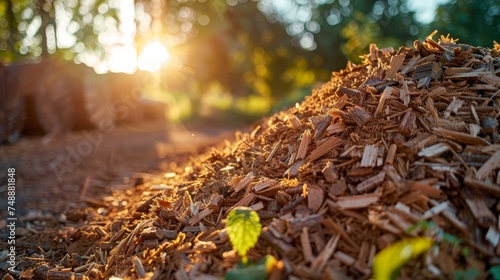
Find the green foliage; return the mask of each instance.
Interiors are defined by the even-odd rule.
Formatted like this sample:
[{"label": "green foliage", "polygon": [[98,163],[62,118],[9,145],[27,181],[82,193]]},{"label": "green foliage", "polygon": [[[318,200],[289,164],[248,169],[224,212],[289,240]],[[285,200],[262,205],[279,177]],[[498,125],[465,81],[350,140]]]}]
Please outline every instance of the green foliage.
[{"label": "green foliage", "polygon": [[[157,31],[153,28],[145,29],[138,34],[138,42],[159,33],[166,38],[175,38],[170,49],[174,57],[181,57],[185,72],[174,76],[170,71],[165,80],[165,91],[189,92],[192,112],[201,112],[207,107],[205,98],[207,86],[215,82],[222,85],[222,90],[233,95],[231,108],[247,111],[237,103],[242,100],[254,101],[258,99],[260,114],[264,114],[295,92],[305,89],[310,93],[310,87],[316,82],[322,82],[330,79],[331,71],[343,68],[348,59],[359,61],[359,55],[365,53],[370,43],[375,42],[381,47],[398,46],[414,39],[414,34],[409,33],[410,27],[417,25],[406,5],[406,0],[356,1],[289,1],[291,6],[290,11],[278,10],[272,0],[230,1],[192,1],[164,0],[165,5],[158,12],[151,1],[135,0],[143,6],[146,14],[156,14],[150,24],[156,26],[161,25],[161,31]],[[299,14],[305,11],[310,15],[304,18]],[[177,82],[173,80],[176,76],[183,76]],[[183,88],[172,89],[176,84]],[[337,17],[337,22],[332,22],[332,17]],[[190,28],[181,28],[189,23]],[[310,45],[304,44],[307,38]]]},{"label": "green foliage", "polygon": [[454,38],[458,38],[460,43],[464,43],[479,46],[493,47],[493,40],[499,40],[498,34],[500,34],[500,0],[473,0],[463,1],[454,0],[442,5],[438,8],[435,20],[427,26],[426,32],[429,33],[436,29],[442,34],[449,34]]},{"label": "green foliage", "polygon": [[[300,44],[312,37],[314,40],[308,56],[309,64],[314,69],[338,70],[343,68],[348,60],[359,62],[359,55],[367,52],[370,43],[376,43],[380,48],[392,46],[396,47],[412,42],[419,29],[419,25],[413,18],[413,12],[408,9],[407,0],[395,0],[365,1],[357,0],[335,1],[302,1],[296,0],[291,2],[293,6],[287,10],[288,14],[297,13],[297,17],[286,16],[278,10],[270,8],[267,14],[279,20],[286,26],[289,33],[297,38]],[[304,11],[310,11],[310,19],[297,20]],[[320,63],[315,62],[314,56],[320,54],[323,59]],[[260,0],[264,3],[269,3],[273,0]]]},{"label": "green foliage", "polygon": [[246,264],[248,259],[247,254],[248,250],[254,247],[261,233],[261,228],[260,219],[257,213],[249,208],[245,207],[237,207],[231,211],[228,215],[226,227],[232,246],[236,249],[238,253],[242,258],[242,263]]},{"label": "green foliage", "polygon": [[256,263],[248,263],[247,253],[256,243],[261,232],[260,218],[256,212],[247,207],[237,207],[231,211],[228,215],[226,227],[231,243],[238,253],[242,258],[242,261],[233,269],[226,274],[225,279],[232,280],[255,280],[266,279],[268,274],[277,262],[275,258],[269,255],[264,257]]},{"label": "green foliage", "polygon": [[[116,7],[111,6],[110,1],[106,0],[85,1],[41,0],[8,0],[0,2],[0,29],[0,61],[6,62],[49,55],[57,57],[62,57],[67,60],[71,60],[84,51],[92,52],[103,56],[105,51],[103,43],[98,39],[98,35],[103,36],[106,31],[118,31],[118,17]],[[65,45],[53,31],[57,29],[66,29],[66,37],[71,37],[70,44]],[[66,26],[58,26],[67,20],[71,23]]]},{"label": "green foliage", "polygon": [[[409,9],[408,0],[364,0],[320,1],[289,0],[287,5],[278,5],[272,0],[251,0],[247,1],[229,0],[191,1],[169,0],[152,1],[146,0],[135,0],[136,12],[136,44],[140,53],[142,47],[153,39],[157,39],[166,44],[178,64],[162,77],[161,92],[184,92],[191,112],[203,112],[207,85],[220,84],[222,93],[230,93],[233,97],[228,108],[247,109],[238,104],[242,99],[265,105],[259,107],[258,114],[265,114],[293,93],[305,89],[309,91],[312,83],[327,81],[332,71],[342,69],[348,60],[359,62],[359,55],[366,53],[370,44],[375,43],[381,48],[411,44],[414,39],[423,37],[437,28],[441,34],[450,33],[462,42],[489,46],[500,31],[500,0],[487,0],[449,1],[438,8],[436,20],[427,27],[414,20],[414,12]],[[106,53],[106,38],[115,36],[115,31],[119,31],[118,7],[123,1],[100,0],[88,1],[42,0],[0,0],[0,61],[10,61],[46,55],[78,60],[82,51],[102,56]],[[68,31],[74,42],[69,45],[47,48],[47,42],[53,39],[46,31],[62,22],[58,19],[63,12],[72,23]]]},{"label": "green foliage", "polygon": [[405,239],[392,244],[384,249],[376,255],[373,266],[374,278],[376,280],[385,280],[396,279],[399,273],[400,268],[409,261],[429,249],[433,243],[432,239],[421,237],[415,237],[417,238]]},{"label": "green foliage", "polygon": [[500,280],[500,266],[494,266],[490,268],[489,271],[491,275],[493,280]]},{"label": "green foliage", "polygon": [[246,265],[242,263],[238,263],[236,267],[229,271],[225,276],[225,280],[257,280],[266,279],[268,274],[272,269],[277,261],[273,256],[269,255],[264,257],[254,264],[248,264]]}]

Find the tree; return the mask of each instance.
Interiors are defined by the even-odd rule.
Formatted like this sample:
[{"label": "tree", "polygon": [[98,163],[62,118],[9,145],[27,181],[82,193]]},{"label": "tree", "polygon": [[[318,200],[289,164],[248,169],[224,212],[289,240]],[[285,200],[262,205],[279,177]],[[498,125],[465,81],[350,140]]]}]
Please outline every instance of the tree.
[{"label": "tree", "polygon": [[492,46],[494,40],[500,40],[498,34],[500,34],[500,0],[472,0],[460,1],[454,0],[438,7],[434,21],[426,27],[427,32],[429,33],[436,29],[442,34],[449,34],[455,38],[459,38],[459,42],[461,42],[477,46]]},{"label": "tree", "polygon": [[[168,45],[173,57],[182,59],[182,80],[177,85],[184,86],[184,91],[194,95],[190,98],[196,107],[201,104],[196,104],[202,97],[211,83],[217,83],[237,98],[259,97],[264,101],[259,104],[263,108],[287,96],[293,89],[310,85],[315,79],[314,72],[309,69],[307,61],[307,51],[293,44],[281,23],[268,21],[259,9],[257,1],[190,1],[182,2],[171,0],[162,2],[161,6],[156,2],[137,1],[139,42],[158,38]],[[188,85],[194,84],[198,94],[193,94]],[[172,72],[168,71],[166,79],[172,79]],[[145,22],[149,23],[147,27],[143,26]],[[169,86],[174,82],[170,81]]]},{"label": "tree", "polygon": [[409,43],[419,31],[418,23],[414,21],[412,12],[408,9],[406,0],[391,0],[369,1],[355,0],[323,1],[318,0],[308,1],[290,0],[288,7],[279,9],[271,4],[272,0],[264,0],[266,12],[270,18],[282,22],[286,27],[288,32],[296,38],[298,44],[305,48],[310,50],[309,62],[317,67],[330,70],[337,70],[343,68],[348,60],[359,61],[359,55],[367,52],[369,45],[374,42],[381,47],[396,46]]},{"label": "tree", "polygon": [[[409,10],[407,0],[312,0],[308,1],[298,0],[212,0],[206,1],[182,0],[135,0],[136,16],[136,46],[139,51],[150,41],[158,40],[168,46],[172,59],[169,71],[161,74],[155,85],[163,86],[162,90],[181,92],[189,98],[197,111],[209,85],[220,85],[223,91],[230,92],[234,100],[257,100],[262,112],[288,97],[291,92],[311,86],[314,82],[329,80],[331,71],[343,68],[348,60],[359,62],[359,55],[367,52],[370,44],[375,42],[380,48],[392,46],[409,45],[417,36],[426,35],[436,28],[443,34],[449,33],[465,42],[478,45],[491,44],[500,29],[500,0],[485,0],[451,1],[438,8],[436,19],[432,25],[424,26],[414,20],[413,12]],[[120,40],[108,41],[109,35],[120,31],[118,12],[120,1],[98,0],[81,1],[73,0],[7,0],[0,3],[0,61],[9,62],[27,58],[47,56],[79,61],[89,54],[94,57],[105,58],[111,44],[120,44]]]},{"label": "tree", "polygon": [[[105,51],[103,42],[98,35],[110,30],[117,30],[119,25],[116,7],[110,6],[107,0],[83,1],[45,0],[7,0],[0,2],[0,26],[5,28],[0,31],[0,61],[7,62],[36,57],[59,56],[63,57],[67,60],[73,59],[86,50],[102,57]],[[65,40],[60,40],[57,35],[66,30]]]}]

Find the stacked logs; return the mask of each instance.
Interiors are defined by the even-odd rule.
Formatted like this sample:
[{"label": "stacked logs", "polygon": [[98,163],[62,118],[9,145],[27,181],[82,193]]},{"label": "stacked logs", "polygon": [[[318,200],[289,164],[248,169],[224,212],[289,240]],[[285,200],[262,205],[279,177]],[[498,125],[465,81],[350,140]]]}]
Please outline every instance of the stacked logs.
[{"label": "stacked logs", "polygon": [[13,143],[18,139],[21,133],[36,135],[42,135],[61,136],[77,130],[92,129],[98,129],[103,122],[116,122],[136,129],[149,122],[158,122],[165,123],[166,104],[142,98],[146,74],[139,72],[135,74],[115,73],[110,73],[99,75],[92,69],[84,65],[50,59],[43,59],[39,62],[27,63],[15,63],[8,65],[0,65],[0,133],[0,143],[5,142]]}]

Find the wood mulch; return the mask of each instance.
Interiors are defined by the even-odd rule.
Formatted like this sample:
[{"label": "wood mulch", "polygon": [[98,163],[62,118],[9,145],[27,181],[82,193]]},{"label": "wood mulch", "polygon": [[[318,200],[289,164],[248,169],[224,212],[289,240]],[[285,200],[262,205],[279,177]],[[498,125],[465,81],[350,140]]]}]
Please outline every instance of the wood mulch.
[{"label": "wood mulch", "polygon": [[57,217],[27,217],[24,221],[29,232],[21,238],[19,248],[23,261],[18,267],[21,279],[106,279],[112,276],[125,279],[218,279],[236,264],[239,258],[229,242],[224,220],[232,208],[246,205],[258,212],[264,227],[257,246],[248,253],[251,260],[257,260],[269,253],[279,260],[270,279],[367,279],[371,277],[374,257],[380,250],[405,237],[426,236],[435,239],[434,246],[421,257],[407,264],[400,272],[403,277],[421,279],[452,278],[456,272],[475,272],[480,280],[487,277],[489,268],[500,264],[499,224],[500,204],[500,137],[498,133],[498,119],[500,115],[500,45],[496,44],[494,49],[458,44],[452,39],[442,37],[438,43],[429,37],[424,41],[415,41],[413,48],[379,49],[373,44],[361,65],[348,64],[345,70],[333,73],[332,80],[294,107],[265,119],[249,133],[239,132],[204,155],[194,155],[189,162],[165,174],[127,173],[130,185],[101,200],[87,198],[88,208],[64,213]]}]

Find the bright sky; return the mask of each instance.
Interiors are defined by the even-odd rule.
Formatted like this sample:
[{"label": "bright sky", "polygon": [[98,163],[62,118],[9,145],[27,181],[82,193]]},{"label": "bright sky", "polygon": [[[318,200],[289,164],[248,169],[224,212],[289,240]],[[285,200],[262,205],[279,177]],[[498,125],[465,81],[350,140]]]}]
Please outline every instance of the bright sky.
[{"label": "bright sky", "polygon": [[440,4],[444,4],[445,3],[450,2],[450,0],[432,0],[428,1],[418,0],[409,0],[408,5],[410,10],[412,10],[416,12],[416,20],[417,20],[425,24],[432,22],[433,19],[435,15],[436,9]]},{"label": "bright sky", "polygon": [[[416,20],[426,24],[431,22],[435,15],[436,8],[441,4],[449,2],[451,0],[408,0],[408,8],[416,13]],[[272,5],[278,9],[282,10],[285,18],[290,19],[286,16],[295,16],[297,15],[285,12],[292,7],[291,6],[290,2],[295,0],[270,0],[265,2],[272,3]],[[302,13],[302,17],[306,18],[311,15]],[[317,0],[318,3],[325,2],[327,0]]]}]

